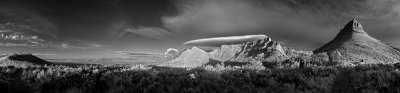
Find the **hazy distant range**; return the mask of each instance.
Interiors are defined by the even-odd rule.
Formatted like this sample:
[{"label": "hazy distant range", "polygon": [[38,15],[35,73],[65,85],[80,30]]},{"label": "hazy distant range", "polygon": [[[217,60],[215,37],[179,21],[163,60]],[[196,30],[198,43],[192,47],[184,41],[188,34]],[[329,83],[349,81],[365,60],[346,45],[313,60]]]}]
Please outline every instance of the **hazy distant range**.
[{"label": "hazy distant range", "polygon": [[59,59],[44,59],[46,60],[54,63],[65,64],[100,64],[111,65],[115,64],[132,65],[153,65],[168,61],[172,59],[168,59],[163,55],[151,54],[153,55],[132,55],[128,57],[122,58],[77,58]]}]

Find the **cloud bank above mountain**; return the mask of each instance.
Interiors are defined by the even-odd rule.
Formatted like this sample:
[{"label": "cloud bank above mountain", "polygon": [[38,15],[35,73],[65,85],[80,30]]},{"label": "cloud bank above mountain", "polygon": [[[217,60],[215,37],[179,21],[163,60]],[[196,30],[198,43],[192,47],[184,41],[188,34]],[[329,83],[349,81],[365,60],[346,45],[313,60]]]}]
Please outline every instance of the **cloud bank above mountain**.
[{"label": "cloud bank above mountain", "polygon": [[246,35],[242,36],[237,36],[219,37],[209,38],[199,39],[188,41],[184,43],[184,45],[189,46],[206,47],[220,47],[221,45],[228,44],[239,44],[247,42],[251,42],[257,40],[266,39],[270,40],[270,38],[268,36],[264,35]]}]

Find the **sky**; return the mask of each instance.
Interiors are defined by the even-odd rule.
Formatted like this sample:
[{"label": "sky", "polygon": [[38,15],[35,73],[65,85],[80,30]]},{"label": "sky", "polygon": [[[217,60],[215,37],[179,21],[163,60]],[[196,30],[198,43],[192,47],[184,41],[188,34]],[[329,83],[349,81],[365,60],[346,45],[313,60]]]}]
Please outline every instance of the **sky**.
[{"label": "sky", "polygon": [[31,53],[48,58],[100,58],[129,56],[129,54],[148,53],[163,53],[169,48],[185,49],[184,42],[196,39],[205,38],[227,36],[259,34],[264,34],[279,42],[285,46],[300,50],[314,50],[328,42],[336,36],[346,23],[352,19],[356,19],[361,23],[368,34],[395,47],[400,47],[400,1],[398,0],[0,0],[0,53]]}]

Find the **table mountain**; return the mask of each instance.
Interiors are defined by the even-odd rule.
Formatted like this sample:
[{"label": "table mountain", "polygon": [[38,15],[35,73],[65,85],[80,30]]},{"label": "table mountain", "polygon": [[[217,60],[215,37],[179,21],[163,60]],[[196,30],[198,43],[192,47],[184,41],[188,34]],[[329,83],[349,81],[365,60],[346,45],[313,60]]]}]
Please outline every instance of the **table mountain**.
[{"label": "table mountain", "polygon": [[215,50],[211,52],[206,52],[203,50],[195,46],[192,47],[192,49],[185,50],[180,56],[173,60],[161,64],[158,66],[179,67],[196,67],[204,65],[210,62],[213,63],[229,62],[232,63],[232,62],[239,63],[264,62],[280,62],[285,60],[290,57],[285,55],[284,48],[277,42],[273,41],[268,37],[248,42],[237,44],[230,44],[222,45]]}]

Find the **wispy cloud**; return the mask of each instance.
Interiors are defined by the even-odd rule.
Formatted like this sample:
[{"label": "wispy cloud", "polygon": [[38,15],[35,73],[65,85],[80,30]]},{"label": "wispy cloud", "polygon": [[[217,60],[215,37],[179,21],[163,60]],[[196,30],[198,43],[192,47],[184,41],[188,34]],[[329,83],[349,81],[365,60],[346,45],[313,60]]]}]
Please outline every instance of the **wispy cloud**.
[{"label": "wispy cloud", "polygon": [[125,51],[111,51],[110,49],[110,51],[118,54],[119,55],[131,56],[140,55],[164,55],[162,54],[157,53],[153,53],[139,52]]},{"label": "wispy cloud", "polygon": [[1,4],[0,9],[0,15],[3,15],[0,19],[0,23],[16,23],[16,25],[8,25],[6,29],[11,30],[22,31],[20,32],[35,33],[40,34],[44,36],[54,38],[52,39],[57,38],[58,28],[54,23],[47,18],[39,15],[40,14],[35,13],[35,11],[26,9],[22,6],[14,4]]},{"label": "wispy cloud", "polygon": [[33,55],[42,56],[54,56],[58,54],[53,54],[41,53],[33,53]]},{"label": "wispy cloud", "polygon": [[131,34],[141,36],[146,38],[155,39],[162,39],[168,37],[166,36],[172,35],[172,33],[166,29],[159,27],[146,27],[142,26],[136,27],[132,26],[124,21],[121,21],[120,19],[120,21],[113,24],[109,29],[110,34],[109,38],[121,38],[128,34]]},{"label": "wispy cloud", "polygon": [[16,43],[0,43],[0,46],[13,47],[38,47],[43,45],[32,44],[28,44],[24,43],[20,44]]},{"label": "wispy cloud", "polygon": [[156,27],[137,27],[139,28],[127,29],[125,30],[128,32],[130,32],[134,34],[150,38],[156,39],[160,39],[164,38],[169,35],[170,35],[172,34],[168,31],[164,29]]},{"label": "wispy cloud", "polygon": [[72,41],[67,41],[63,43],[61,43],[61,47],[65,48],[69,48],[84,49],[95,49],[103,47],[102,45],[91,42],[80,40],[70,40]]}]

